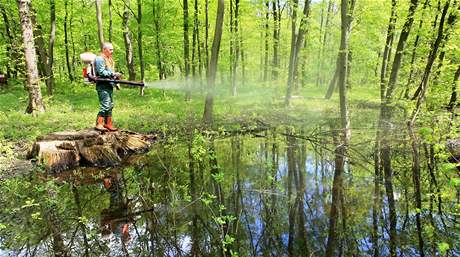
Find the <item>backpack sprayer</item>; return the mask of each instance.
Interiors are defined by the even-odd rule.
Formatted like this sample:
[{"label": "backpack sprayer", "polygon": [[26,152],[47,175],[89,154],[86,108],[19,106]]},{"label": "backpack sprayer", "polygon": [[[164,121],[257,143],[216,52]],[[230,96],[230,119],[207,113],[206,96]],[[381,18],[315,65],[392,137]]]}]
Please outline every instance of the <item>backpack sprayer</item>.
[{"label": "backpack sprayer", "polygon": [[87,66],[83,68],[83,71],[84,83],[87,84],[95,83],[100,82],[109,82],[117,84],[121,84],[133,86],[138,86],[142,88],[142,92],[143,92],[144,86],[144,82],[138,82],[125,80],[121,80],[116,78],[100,78],[96,76],[95,67],[95,66],[94,62],[96,58],[95,54],[89,52],[85,52],[80,55],[82,62]]}]

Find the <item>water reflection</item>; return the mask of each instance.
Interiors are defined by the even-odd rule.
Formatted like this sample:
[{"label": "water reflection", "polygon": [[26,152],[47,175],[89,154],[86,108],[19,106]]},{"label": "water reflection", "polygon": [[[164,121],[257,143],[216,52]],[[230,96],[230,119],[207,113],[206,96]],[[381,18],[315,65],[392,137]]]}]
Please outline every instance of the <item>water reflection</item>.
[{"label": "water reflection", "polygon": [[[342,169],[341,180],[337,180],[337,153],[332,134],[323,134],[312,143],[302,131],[286,130],[260,132],[256,135],[239,135],[228,137],[219,137],[198,133],[191,134],[174,142],[156,145],[148,154],[135,158],[129,167],[105,170],[83,170],[65,173],[55,180],[32,177],[21,180],[3,181],[1,202],[4,206],[0,220],[0,235],[1,255],[46,256],[60,248],[61,255],[84,256],[233,256],[325,256],[328,240],[334,232],[332,256],[388,256],[389,229],[387,202],[381,189],[375,189],[375,183],[382,185],[381,177],[374,178],[374,168],[366,162],[353,165],[353,156],[348,157],[352,164]],[[416,254],[415,222],[409,218],[405,221],[398,252],[403,256]],[[410,207],[410,195],[398,201],[399,218],[414,216]],[[32,185],[30,191],[13,194],[14,187],[21,187],[25,180]],[[372,147],[363,146],[359,151],[360,155],[372,155]],[[341,189],[334,200],[333,184],[338,182]],[[451,246],[459,245],[457,237],[451,231]],[[435,237],[443,238],[442,230],[435,229]],[[404,196],[406,187],[401,186],[396,193]],[[50,206],[47,200],[51,194],[55,200]],[[460,253],[453,246],[452,255]],[[331,233],[331,220],[336,225]],[[436,217],[436,209],[429,214]],[[51,206],[54,212],[44,210]],[[435,246],[429,253],[438,251]],[[31,224],[26,231],[25,224]]]}]

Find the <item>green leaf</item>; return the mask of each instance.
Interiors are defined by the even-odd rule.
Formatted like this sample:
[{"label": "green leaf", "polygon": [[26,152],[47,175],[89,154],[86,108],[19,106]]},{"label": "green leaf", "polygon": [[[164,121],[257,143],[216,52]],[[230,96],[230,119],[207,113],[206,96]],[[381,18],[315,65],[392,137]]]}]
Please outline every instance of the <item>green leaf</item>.
[{"label": "green leaf", "polygon": [[444,242],[440,243],[438,243],[438,250],[439,250],[441,254],[445,254],[450,248],[450,245],[448,243]]}]

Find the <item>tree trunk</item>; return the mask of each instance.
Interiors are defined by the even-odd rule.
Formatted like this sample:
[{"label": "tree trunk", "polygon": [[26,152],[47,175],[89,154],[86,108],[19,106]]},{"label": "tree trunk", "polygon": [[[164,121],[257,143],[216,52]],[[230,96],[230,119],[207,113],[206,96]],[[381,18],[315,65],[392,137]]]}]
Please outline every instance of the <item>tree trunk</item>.
[{"label": "tree trunk", "polygon": [[[355,4],[355,0],[342,0],[341,5],[341,40],[339,52],[338,67],[338,80],[340,104],[340,117],[342,133],[340,143],[336,143],[337,146],[335,152],[335,169],[333,187],[332,191],[333,203],[331,207],[331,214],[329,222],[329,233],[327,243],[325,256],[328,257],[333,256],[337,240],[337,226],[336,222],[338,218],[338,213],[337,206],[340,201],[339,197],[344,199],[344,192],[342,178],[345,168],[345,158],[347,150],[347,146],[350,139],[350,122],[348,110],[347,91],[347,85],[349,44],[350,28],[353,17],[353,12]],[[345,221],[345,213],[342,213],[343,219]],[[343,201],[341,205],[345,204]]]},{"label": "tree trunk", "polygon": [[279,75],[279,62],[280,32],[280,27],[281,11],[280,0],[272,0],[273,18],[273,49],[272,70],[272,80],[277,80]]},{"label": "tree trunk", "polygon": [[[30,16],[33,28],[35,35],[36,48],[38,55],[39,59],[38,68],[39,74],[43,77],[45,77],[45,81],[48,82],[51,75],[51,71],[49,70],[48,59],[48,55],[47,50],[45,44],[44,38],[41,25],[37,22],[36,15],[36,11],[32,8],[32,4],[31,6],[31,16]],[[47,89],[49,88],[47,83]]]},{"label": "tree trunk", "polygon": [[239,36],[240,38],[239,31],[239,27],[238,29],[239,23],[238,24],[239,14],[239,0],[235,0],[234,18],[233,22],[234,24],[233,28],[234,36],[232,37],[234,42],[233,46],[233,50],[232,67],[231,71],[232,73],[232,96],[236,96],[237,94],[236,78],[237,74],[237,68],[238,60],[240,53],[240,48],[239,50],[240,43]]},{"label": "tree trunk", "polygon": [[381,201],[380,196],[381,192],[380,188],[381,178],[380,142],[380,134],[377,130],[376,135],[374,150],[374,192],[373,199],[372,218],[373,222],[371,238],[373,247],[373,257],[380,257],[379,240],[379,233],[378,228],[380,220],[381,206]]},{"label": "tree trunk", "polygon": [[76,58],[75,40],[74,39],[73,28],[74,10],[73,11],[74,4],[74,0],[71,0],[70,5],[71,12],[70,13],[69,27],[70,33],[70,40],[72,43],[72,74],[76,73],[75,72]]},{"label": "tree trunk", "polygon": [[109,42],[112,42],[113,36],[113,21],[112,10],[113,6],[112,4],[112,0],[108,0],[109,14]]},{"label": "tree trunk", "polygon": [[380,77],[380,95],[382,103],[384,101],[387,81],[386,79],[387,77],[387,72],[388,64],[390,57],[394,36],[394,32],[396,20],[396,0],[392,0],[392,4],[390,20],[389,20],[387,32],[385,45],[383,54],[382,59],[382,63]]},{"label": "tree trunk", "polygon": [[331,98],[334,91],[335,87],[337,83],[338,74],[338,70],[339,56],[337,56],[336,65],[334,72],[334,74],[329,84],[328,89],[325,96],[325,99],[329,99]]},{"label": "tree trunk", "polygon": [[457,85],[459,80],[460,74],[460,65],[459,65],[455,73],[454,78],[451,89],[451,95],[450,100],[448,106],[452,111],[457,104]]},{"label": "tree trunk", "polygon": [[325,0],[322,0],[320,6],[321,4],[320,21],[319,34],[318,41],[319,45],[320,45],[318,53],[318,60],[317,58],[318,64],[317,73],[316,86],[320,85],[319,84],[321,68],[322,64],[321,62],[322,56],[321,56],[323,52],[322,48],[324,47],[325,43],[322,42],[322,37],[324,25],[324,10]]},{"label": "tree trunk", "polygon": [[47,88],[47,92],[48,96],[53,94],[54,82],[53,65],[54,59],[54,49],[56,30],[56,13],[55,0],[50,0],[50,31],[48,49],[48,66],[49,76],[46,81]]},{"label": "tree trunk", "polygon": [[[68,39],[67,22],[68,16],[68,7],[67,9],[68,4],[68,0],[65,0],[64,2],[65,8],[64,27],[64,38],[65,46],[66,64],[68,72],[68,76],[70,81],[73,81],[73,66],[71,62],[70,61],[69,44]],[[50,55],[50,59],[51,61],[51,57]]]},{"label": "tree trunk", "polygon": [[[455,24],[457,17],[457,13],[454,11],[449,15],[447,23],[449,26],[443,34],[442,38],[439,39],[440,41],[438,48],[443,48],[443,47],[448,41],[450,34],[452,31],[451,27]],[[439,73],[443,64],[443,62],[445,55],[445,51],[442,51],[439,57],[439,63],[437,68],[437,72],[435,74],[435,78],[434,80],[436,81],[439,75]],[[419,95],[422,90],[423,92],[422,84],[420,84],[417,89],[412,98],[412,100],[415,100]],[[440,22],[439,27],[443,26],[442,22],[444,22],[445,18],[444,13],[443,11]],[[458,3],[455,0],[454,4]],[[433,59],[433,63],[436,60],[436,56],[434,61]],[[460,5],[459,7],[456,9],[460,9]],[[449,1],[446,3],[450,3],[450,0]]]},{"label": "tree trunk", "polygon": [[[289,224],[288,229],[288,246],[287,248],[288,256],[294,256],[294,239],[295,233],[294,231],[296,223],[296,202],[293,193],[294,178],[296,171],[295,154],[294,150],[295,144],[295,139],[291,136],[287,136],[287,145],[288,143],[287,150],[287,169],[288,173],[287,180],[287,190],[288,212],[288,220]],[[290,134],[289,132],[286,134]]]},{"label": "tree trunk", "polygon": [[199,26],[198,11],[199,13],[198,4],[198,0],[194,0],[194,11],[193,26],[192,47],[192,72],[193,80],[196,81],[197,73],[197,68],[198,68],[200,76],[201,76],[201,60],[200,43]]},{"label": "tree trunk", "polygon": [[[74,197],[74,201],[76,206],[76,213],[77,217],[83,217],[83,212],[81,204],[81,200],[79,192],[77,187],[73,182],[72,184],[72,192]],[[80,226],[82,230],[82,233],[85,249],[84,257],[88,257],[90,256],[89,253],[90,246],[89,246],[87,233],[86,226],[84,223],[80,223],[79,226]]]},{"label": "tree trunk", "polygon": [[11,25],[9,20],[8,17],[7,11],[1,0],[0,2],[0,11],[2,15],[3,21],[5,28],[5,32],[7,39],[8,43],[7,48],[7,53],[10,61],[7,64],[7,76],[16,78],[18,73],[19,68],[18,59],[19,61],[19,56],[18,49],[15,37],[15,33],[14,33],[12,25],[15,26],[14,25],[14,21],[12,20],[13,24]]},{"label": "tree trunk", "polygon": [[[340,72],[342,68],[340,62],[342,53],[339,51],[337,57],[335,71],[332,79],[330,83],[326,94],[325,99],[330,99],[335,89],[336,83],[340,83],[338,80]],[[349,56],[350,54],[348,49],[347,51],[347,63],[346,61],[347,69],[347,73],[350,73],[349,69],[350,65],[351,59]],[[350,7],[352,12],[354,8],[355,1],[354,0],[350,2],[351,6]],[[351,24],[346,25],[346,26],[350,31],[346,32],[348,36],[351,32]],[[346,82],[348,85],[348,76],[349,74],[346,75],[347,80]],[[347,21],[351,23],[351,18]]]},{"label": "tree trunk", "polygon": [[[450,30],[454,25],[458,17],[453,12],[449,17],[447,23],[447,27],[444,31],[444,23],[450,4],[450,0],[446,2],[446,3],[443,9],[439,24],[438,31],[436,39],[432,45],[423,76],[419,86],[420,90],[418,97],[416,106],[407,124],[412,147],[413,163],[412,167],[415,192],[416,207],[418,211],[416,213],[416,221],[419,246],[420,256],[424,257],[424,243],[422,235],[423,227],[422,228],[421,213],[422,205],[420,181],[420,155],[419,151],[418,140],[413,130],[413,128],[425,96],[429,79],[433,64],[436,59],[439,48],[446,34],[448,34]],[[458,7],[460,10],[460,5]]]},{"label": "tree trunk", "polygon": [[26,86],[28,90],[29,96],[29,102],[27,107],[26,112],[35,115],[39,112],[44,112],[45,108],[42,99],[41,91],[40,89],[36,55],[34,41],[33,28],[31,18],[31,0],[17,0],[18,5],[19,13],[21,23],[22,33],[24,48],[25,59],[27,70],[27,82]]},{"label": "tree trunk", "polygon": [[215,84],[216,75],[220,45],[222,35],[222,31],[224,15],[224,0],[218,0],[217,12],[213,43],[212,45],[211,56],[207,77],[208,91],[206,98],[205,104],[205,108],[203,118],[204,122],[208,124],[212,124],[213,120],[213,100]]},{"label": "tree trunk", "polygon": [[[88,40],[89,42],[89,36],[87,30],[83,30],[84,35],[83,33],[84,40],[83,38],[84,49],[85,51],[89,51],[89,45]],[[86,24],[85,15],[80,15],[80,25],[81,27],[85,27],[87,23]],[[85,0],[81,0],[81,5],[83,9],[86,9],[86,2]]]},{"label": "tree trunk", "polygon": [[136,77],[135,69],[134,64],[134,58],[131,32],[129,27],[130,11],[130,0],[124,0],[124,8],[122,26],[123,24],[123,34],[125,49],[125,57],[129,75],[129,80],[134,81]]},{"label": "tree trunk", "polygon": [[[268,78],[269,62],[269,14],[270,10],[269,5],[269,0],[265,0],[265,12],[264,30],[265,34],[264,39],[264,64],[263,71],[264,69],[263,76],[263,81],[267,83]],[[294,0],[297,1],[299,0]]]},{"label": "tree trunk", "polygon": [[97,25],[98,31],[98,38],[101,50],[103,49],[103,45],[105,41],[104,38],[103,28],[102,17],[102,0],[95,0],[96,10]]},{"label": "tree trunk", "polygon": [[[418,44],[420,37],[420,31],[422,28],[424,19],[421,19],[419,23],[418,29],[414,43],[411,58],[410,67],[410,71],[408,77],[408,79],[404,93],[404,97],[405,99],[409,99],[409,93],[410,87],[414,82],[413,75],[415,68],[414,66]],[[425,10],[428,4],[429,0],[425,0],[422,10],[422,12]]]},{"label": "tree trunk", "polygon": [[208,47],[209,33],[209,11],[208,13],[209,7],[209,0],[205,0],[205,51],[206,63],[205,61],[206,69],[206,76],[208,76],[209,66],[209,51]]},{"label": "tree trunk", "polygon": [[185,81],[187,89],[186,96],[186,100],[190,100],[191,98],[191,90],[189,80],[190,71],[189,46],[189,23],[188,18],[189,20],[188,13],[188,0],[183,0],[183,53],[184,63]]},{"label": "tree trunk", "polygon": [[340,191],[342,190],[343,184],[344,162],[345,162],[344,158],[345,150],[343,145],[339,146],[339,142],[337,138],[336,132],[335,131],[334,140],[336,146],[335,153],[335,159],[334,174],[332,190],[332,201],[329,216],[329,222],[328,235],[325,253],[324,257],[329,257],[334,256],[336,245],[338,241],[338,231],[337,225],[339,217],[339,211]]},{"label": "tree trunk", "polygon": [[159,75],[159,80],[162,80],[166,78],[166,73],[165,75],[164,67],[162,62],[161,47],[160,38],[161,34],[160,19],[159,12],[157,9],[157,3],[153,0],[152,1],[152,13],[154,26],[155,42],[155,50],[157,65],[157,67]]},{"label": "tree trunk", "polygon": [[[333,0],[329,0],[327,10],[326,19],[324,29],[324,33],[322,43],[320,37],[321,48],[319,52],[319,56],[320,56],[319,60],[319,64],[317,78],[316,84],[319,86],[323,84],[323,69],[327,43],[327,41],[329,33],[329,25],[332,13],[333,5]],[[330,99],[330,95],[329,98],[326,97],[326,99]],[[321,34],[320,32],[320,36],[321,38]]]},{"label": "tree trunk", "polygon": [[[306,0],[304,4],[303,15],[300,22],[298,33],[296,36],[296,25],[295,23],[296,15],[297,14],[293,13],[292,29],[292,40],[295,40],[291,44],[290,60],[289,64],[287,90],[285,100],[285,105],[289,107],[295,78],[295,71],[297,70],[298,62],[298,57],[304,42],[304,37],[307,31],[307,20],[310,14],[310,0]],[[297,7],[297,1],[294,6]]]},{"label": "tree trunk", "polygon": [[[142,21],[142,0],[137,0],[137,35],[138,51],[140,67],[141,76],[140,80],[144,82],[145,74],[145,63],[143,53],[143,42]],[[143,95],[143,88],[140,89],[140,94]]]},{"label": "tree trunk", "polygon": [[392,179],[393,175],[391,161],[391,148],[390,143],[391,127],[392,107],[391,105],[395,88],[397,81],[398,75],[401,65],[404,49],[413,23],[415,11],[418,5],[418,0],[411,0],[408,15],[401,32],[392,66],[390,77],[381,106],[381,110],[379,126],[383,127],[381,146],[382,146],[381,153],[381,157],[384,173],[385,185],[389,209],[390,229],[390,256],[395,257],[397,253],[396,249],[398,244],[397,231],[397,218]]}]

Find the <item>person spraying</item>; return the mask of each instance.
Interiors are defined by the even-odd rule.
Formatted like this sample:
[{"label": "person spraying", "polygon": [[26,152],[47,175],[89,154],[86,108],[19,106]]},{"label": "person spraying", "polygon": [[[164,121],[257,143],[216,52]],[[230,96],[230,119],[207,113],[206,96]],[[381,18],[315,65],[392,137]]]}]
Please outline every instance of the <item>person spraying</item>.
[{"label": "person spraying", "polygon": [[[96,81],[96,89],[98,96],[100,107],[97,118],[95,129],[99,131],[117,131],[118,129],[113,126],[112,112],[114,104],[113,97],[113,88],[116,87],[119,89],[117,85],[112,81],[107,80],[107,81],[102,80],[100,81]],[[113,79],[121,79],[121,73],[115,72],[115,64],[112,56],[114,49],[112,43],[104,43],[102,53],[96,57],[94,62],[94,66],[95,75],[100,78]]]}]

